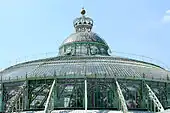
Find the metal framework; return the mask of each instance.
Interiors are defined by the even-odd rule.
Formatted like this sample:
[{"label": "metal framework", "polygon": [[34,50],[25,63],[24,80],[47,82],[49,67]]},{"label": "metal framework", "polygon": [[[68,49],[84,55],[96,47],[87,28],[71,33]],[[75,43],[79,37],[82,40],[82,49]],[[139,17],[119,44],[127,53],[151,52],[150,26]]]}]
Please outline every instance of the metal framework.
[{"label": "metal framework", "polygon": [[148,94],[151,100],[153,101],[155,106],[154,107],[154,112],[156,112],[155,107],[156,107],[158,112],[163,112],[164,110],[164,109],[162,105],[154,93],[151,89],[147,84],[145,84],[148,91]]},{"label": "metal framework", "polygon": [[52,95],[54,88],[55,84],[55,80],[54,80],[50,89],[50,91],[46,102],[45,107],[44,113],[51,113],[51,112],[54,108],[54,100],[52,99]]},{"label": "metal framework", "polygon": [[[50,113],[52,110],[69,109],[80,109],[86,111],[92,109],[117,109],[117,110],[121,109],[123,113],[127,113],[129,108],[130,110],[141,109],[145,109],[150,111],[159,112],[164,111],[164,107],[168,106],[168,104],[164,104],[164,99],[163,95],[169,94],[162,92],[162,89],[169,89],[165,88],[159,89],[161,86],[157,88],[152,82],[148,81],[144,82],[144,88],[140,80],[136,81],[132,79],[106,78],[96,78],[96,75],[91,78],[59,78],[51,79],[47,78],[31,80],[28,80],[28,82],[22,82],[19,84],[13,84],[16,88],[14,95],[10,94],[15,91],[9,87],[11,83],[3,83],[4,88],[3,92],[5,93],[4,97],[9,96],[9,99],[3,99],[7,103],[8,103],[5,109],[6,113],[23,111],[32,110],[42,110],[46,113]],[[161,83],[162,86],[168,83]],[[149,87],[148,83],[152,85]],[[158,100],[162,98],[162,101]],[[26,93],[28,90],[28,94]],[[165,97],[168,98],[170,97]]]},{"label": "metal framework", "polygon": [[9,102],[5,112],[8,113],[16,111],[19,111],[17,110],[22,111],[24,109],[23,106],[22,102],[21,101],[21,97],[23,100],[23,93],[25,92],[26,86],[26,82],[23,82],[25,83],[21,86],[20,87],[18,91],[17,92],[14,97],[11,98],[8,102]]},{"label": "metal framework", "polygon": [[118,80],[115,80],[117,88],[117,90],[121,104],[122,109],[123,113],[128,113],[128,111],[127,107],[126,102],[123,95],[120,87],[118,82],[116,81]]},{"label": "metal framework", "polygon": [[108,52],[109,47],[103,39],[95,33],[91,31],[93,26],[93,20],[90,18],[85,16],[85,10],[83,9],[81,18],[76,18],[73,24],[75,28],[76,32],[70,35],[59,48],[59,56],[55,57],[26,62],[12,66],[0,72],[1,79],[0,88],[0,112],[7,112],[5,113],[28,111],[41,111],[47,113],[49,113],[53,110],[85,110],[87,113],[87,110],[120,110],[126,113],[131,110],[137,110],[146,111],[161,112],[170,107],[170,83],[169,78],[170,72],[157,65],[146,62],[126,58],[116,57],[111,57]]}]

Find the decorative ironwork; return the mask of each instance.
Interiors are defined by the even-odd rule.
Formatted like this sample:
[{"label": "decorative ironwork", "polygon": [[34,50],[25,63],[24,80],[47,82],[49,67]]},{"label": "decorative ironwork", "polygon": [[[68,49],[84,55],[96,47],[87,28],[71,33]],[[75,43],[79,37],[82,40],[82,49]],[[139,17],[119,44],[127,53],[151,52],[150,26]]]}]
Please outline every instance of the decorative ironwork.
[{"label": "decorative ironwork", "polygon": [[6,111],[4,112],[9,113],[16,111],[15,112],[19,110],[20,111],[24,110],[23,109],[23,106],[21,100],[20,100],[23,96],[23,94],[26,88],[26,82],[21,86],[20,87],[18,91],[17,91],[13,97],[11,97],[11,100],[10,98],[6,104],[7,108],[6,106]]},{"label": "decorative ironwork", "polygon": [[93,109],[104,110],[121,110],[125,113],[131,110],[152,111],[162,111],[170,106],[170,83],[169,78],[170,72],[159,66],[154,64],[142,61],[119,57],[111,57],[108,53],[109,47],[105,41],[99,36],[96,33],[92,32],[93,22],[91,18],[85,16],[86,11],[83,8],[81,12],[82,15],[73,22],[76,32],[69,36],[63,43],[59,49],[59,56],[50,58],[42,59],[21,63],[10,67],[0,72],[1,79],[0,94],[0,112],[5,112],[9,113],[12,112],[41,111],[47,113],[49,113],[53,110],[86,110],[95,110]]},{"label": "decorative ironwork", "polygon": [[120,100],[123,113],[128,113],[128,111],[124,97],[122,93],[122,91],[120,87],[118,82],[116,81],[118,80],[115,80],[117,88],[118,95]]},{"label": "decorative ironwork", "polygon": [[[162,105],[156,96],[151,89],[147,84],[145,84],[148,91],[148,94],[151,99],[154,103],[154,104],[157,108],[158,112],[163,112],[164,110],[164,109]],[[155,109],[155,111],[156,111],[156,110]]]}]

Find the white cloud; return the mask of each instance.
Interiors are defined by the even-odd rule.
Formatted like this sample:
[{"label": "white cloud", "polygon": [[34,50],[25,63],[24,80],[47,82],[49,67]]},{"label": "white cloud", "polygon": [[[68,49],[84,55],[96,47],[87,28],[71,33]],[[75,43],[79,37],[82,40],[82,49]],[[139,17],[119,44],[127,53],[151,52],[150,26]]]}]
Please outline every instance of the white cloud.
[{"label": "white cloud", "polygon": [[170,14],[170,10],[168,10],[167,9],[166,14]]},{"label": "white cloud", "polygon": [[170,23],[170,10],[167,10],[164,15],[162,21],[164,23]]}]

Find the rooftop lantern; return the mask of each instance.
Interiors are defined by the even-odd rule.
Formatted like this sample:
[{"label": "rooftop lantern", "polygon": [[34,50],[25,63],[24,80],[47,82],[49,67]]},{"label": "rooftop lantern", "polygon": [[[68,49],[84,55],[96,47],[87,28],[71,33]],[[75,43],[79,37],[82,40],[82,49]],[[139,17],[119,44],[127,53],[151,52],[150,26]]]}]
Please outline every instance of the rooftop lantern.
[{"label": "rooftop lantern", "polygon": [[70,35],[63,43],[59,49],[59,55],[61,56],[65,55],[63,56],[88,56],[101,55],[108,56],[108,50],[109,48],[106,42],[97,34],[93,32],[92,31],[93,24],[93,20],[85,15],[86,14],[86,10],[83,8],[82,7],[81,14],[82,16],[78,18],[76,18],[73,22],[74,27],[76,32]]}]

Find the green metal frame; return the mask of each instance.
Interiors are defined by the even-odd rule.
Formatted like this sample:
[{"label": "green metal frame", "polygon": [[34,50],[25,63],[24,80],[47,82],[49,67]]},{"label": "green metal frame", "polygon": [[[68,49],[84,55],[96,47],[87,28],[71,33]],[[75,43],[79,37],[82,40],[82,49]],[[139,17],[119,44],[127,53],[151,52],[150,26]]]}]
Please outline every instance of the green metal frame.
[{"label": "green metal frame", "polygon": [[[148,84],[150,87],[150,89],[155,89],[152,91],[160,100],[162,95],[166,95],[166,103],[162,104],[165,100],[161,100],[162,108],[166,108],[169,106],[170,102],[168,102],[168,99],[170,99],[170,95],[169,86],[170,84],[164,81],[164,82],[147,81],[134,79],[123,79],[117,78],[115,81],[115,78],[95,78],[98,76],[94,76],[94,78],[68,78],[70,77],[63,78],[59,78],[55,76],[54,75],[52,79],[47,77],[43,78],[26,79],[26,80],[21,83],[24,83],[25,81],[26,89],[19,94],[23,96],[18,97],[23,101],[17,101],[14,103],[21,104],[22,108],[17,110],[18,111],[37,110],[44,110],[45,108],[45,103],[48,98],[52,98],[53,106],[54,104],[54,109],[80,109],[84,110],[93,109],[115,109],[119,110],[123,107],[122,111],[125,113],[130,109],[130,110],[137,109],[143,109],[151,111],[157,111],[157,104],[155,107],[154,104],[155,102],[150,98],[149,97],[150,94],[148,93],[147,88],[145,84]],[[129,90],[128,87],[133,85],[135,86],[136,84],[136,88],[138,97],[134,97],[140,99],[140,104],[135,108],[131,108],[127,107],[128,102],[126,95],[128,95],[129,96],[132,94],[133,90]],[[3,92],[7,92],[3,96],[4,99],[7,95],[11,92],[7,90],[9,85],[13,83],[14,83],[15,86],[15,82],[7,82],[1,84],[5,87]],[[35,107],[33,107],[34,105],[31,105],[34,100],[38,97],[45,95],[44,96],[44,101],[42,98],[42,103],[38,107],[35,102]],[[155,86],[156,83],[161,85],[164,86],[165,90],[163,92],[161,87],[156,88],[160,93],[161,94],[157,94],[155,88],[158,86]],[[95,104],[92,107],[90,104],[92,100],[90,99],[94,99]],[[51,88],[51,87],[54,82],[55,80],[55,84],[54,84],[52,89]],[[10,111],[5,108],[1,110],[6,109],[6,111],[10,112],[11,110]],[[83,103],[83,105],[82,106],[77,103]],[[42,93],[44,92],[46,88],[47,93]],[[53,93],[50,93],[50,92],[53,88]],[[127,92],[125,96],[124,90]],[[18,88],[17,92],[20,92],[21,88],[20,91]],[[15,104],[11,106],[16,106],[16,104]],[[17,109],[13,109],[14,112]],[[17,81],[16,81],[17,84],[19,82]],[[117,98],[115,97],[119,97],[119,99]],[[66,100],[68,101],[70,102],[66,102]],[[134,100],[132,101],[136,101],[138,100]],[[140,86],[140,88],[137,87]],[[1,103],[4,104],[6,103]],[[65,102],[65,107],[64,105]],[[101,103],[106,103],[104,104]]]},{"label": "green metal frame", "polygon": [[53,93],[56,81],[54,80],[50,89],[47,100],[46,101],[44,112],[45,113],[51,113],[51,112],[54,108],[54,100],[52,98],[52,93]]}]

